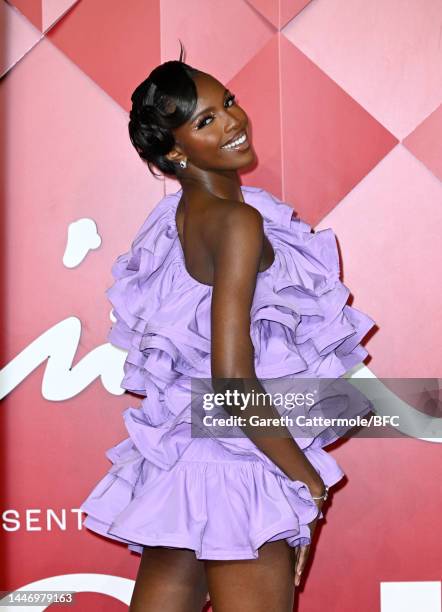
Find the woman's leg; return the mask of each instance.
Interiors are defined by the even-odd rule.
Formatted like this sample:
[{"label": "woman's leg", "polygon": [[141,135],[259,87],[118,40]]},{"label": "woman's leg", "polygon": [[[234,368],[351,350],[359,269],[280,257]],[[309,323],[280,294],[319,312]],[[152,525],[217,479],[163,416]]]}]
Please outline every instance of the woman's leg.
[{"label": "woman's leg", "polygon": [[220,561],[205,561],[207,577],[213,612],[281,612],[292,612],[294,603],[294,586],[295,564],[297,549],[289,546],[286,539],[268,542],[258,548],[259,558],[250,560]]},{"label": "woman's leg", "polygon": [[204,562],[197,559],[193,550],[185,549],[171,549],[163,547],[144,547],[130,605],[129,612],[200,612],[206,601],[207,587]]}]

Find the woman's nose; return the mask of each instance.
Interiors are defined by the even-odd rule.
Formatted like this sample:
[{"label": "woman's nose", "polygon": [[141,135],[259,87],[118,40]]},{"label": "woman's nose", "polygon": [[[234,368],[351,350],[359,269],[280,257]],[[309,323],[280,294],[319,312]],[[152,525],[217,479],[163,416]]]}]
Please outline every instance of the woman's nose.
[{"label": "woman's nose", "polygon": [[241,121],[238,119],[234,119],[234,121],[231,117],[230,120],[226,126],[225,129],[225,133],[226,137],[233,136],[240,129],[241,125]]}]

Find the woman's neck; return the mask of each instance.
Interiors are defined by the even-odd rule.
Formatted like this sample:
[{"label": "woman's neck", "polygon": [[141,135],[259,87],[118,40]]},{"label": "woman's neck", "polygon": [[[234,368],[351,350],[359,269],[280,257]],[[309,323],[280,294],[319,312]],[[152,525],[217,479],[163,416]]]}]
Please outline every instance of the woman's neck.
[{"label": "woman's neck", "polygon": [[193,177],[180,177],[180,181],[185,201],[201,194],[201,192],[220,198],[220,199],[233,200],[244,202],[242,194],[240,180],[237,172],[232,172],[228,174],[216,174],[210,173],[210,176],[206,171],[205,176]]}]

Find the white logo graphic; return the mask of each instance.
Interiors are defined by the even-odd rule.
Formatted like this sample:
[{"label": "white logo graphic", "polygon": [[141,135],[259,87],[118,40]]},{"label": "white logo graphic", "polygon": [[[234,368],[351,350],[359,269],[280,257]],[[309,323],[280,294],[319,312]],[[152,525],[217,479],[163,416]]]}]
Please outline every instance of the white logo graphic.
[{"label": "white logo graphic", "polygon": [[75,267],[81,264],[89,251],[96,249],[101,245],[101,238],[99,234],[94,220],[89,218],[83,218],[69,224],[68,231],[67,243],[63,259],[63,263],[66,267],[71,268]]},{"label": "white logo graphic", "polygon": [[380,586],[381,612],[441,612],[441,581],[430,581],[408,582],[403,582],[381,582]]}]

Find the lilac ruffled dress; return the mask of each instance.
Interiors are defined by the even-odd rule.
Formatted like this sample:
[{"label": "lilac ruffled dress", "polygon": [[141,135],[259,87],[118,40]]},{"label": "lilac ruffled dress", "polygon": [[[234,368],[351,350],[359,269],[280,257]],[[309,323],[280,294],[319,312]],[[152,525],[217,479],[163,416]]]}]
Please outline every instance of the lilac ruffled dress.
[{"label": "lilac ruffled dress", "polygon": [[[285,538],[291,547],[310,543],[309,524],[319,513],[305,483],[291,480],[248,438],[198,438],[190,436],[190,377],[210,378],[210,316],[212,287],[198,282],[187,271],[174,217],[182,190],[161,199],[140,228],[129,252],[119,256],[111,270],[116,281],[106,292],[117,318],[108,335],[109,342],[128,351],[121,387],[146,397],[139,407],[129,407],[122,413],[129,436],[105,452],[112,465],[79,508],[88,514],[82,525],[96,532],[127,544],[129,549],[141,553],[144,545],[194,549],[197,559],[233,560],[258,558],[258,549],[264,542]],[[294,209],[261,188],[241,186],[244,200],[262,213],[265,233],[276,252],[272,266],[258,275],[252,307],[250,331],[255,353],[255,369],[258,379],[286,377],[340,377],[366,357],[368,352],[359,343],[375,323],[369,316],[346,304],[350,291],[339,279],[339,262],[335,236],[331,228],[313,233],[310,226],[293,215]],[[340,436],[327,427],[311,438],[302,438],[297,442],[327,485],[331,486],[345,475],[336,461],[322,448]],[[362,401],[350,416],[363,415],[373,409],[370,401]]]}]

